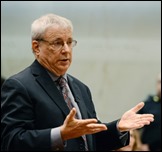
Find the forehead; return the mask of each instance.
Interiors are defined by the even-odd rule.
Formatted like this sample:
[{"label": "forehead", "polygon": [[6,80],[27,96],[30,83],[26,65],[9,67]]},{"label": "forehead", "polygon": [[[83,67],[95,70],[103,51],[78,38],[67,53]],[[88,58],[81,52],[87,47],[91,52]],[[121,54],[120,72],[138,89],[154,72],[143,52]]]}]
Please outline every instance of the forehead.
[{"label": "forehead", "polygon": [[71,28],[67,27],[51,26],[52,27],[48,27],[45,32],[44,35],[44,37],[49,38],[56,38],[54,39],[59,38],[65,39],[72,38],[72,32]]}]

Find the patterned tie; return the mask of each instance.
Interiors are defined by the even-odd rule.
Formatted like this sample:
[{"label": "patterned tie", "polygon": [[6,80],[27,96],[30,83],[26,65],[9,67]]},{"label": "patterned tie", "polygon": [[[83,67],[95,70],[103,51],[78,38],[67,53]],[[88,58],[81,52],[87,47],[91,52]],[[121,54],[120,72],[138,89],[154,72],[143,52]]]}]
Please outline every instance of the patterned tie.
[{"label": "patterned tie", "polygon": [[61,77],[59,80],[59,85],[61,89],[62,93],[66,103],[70,110],[73,108],[72,101],[71,103],[71,98],[69,96],[69,91],[66,85],[66,83],[67,83],[65,78]]},{"label": "patterned tie", "polygon": [[[64,99],[67,104],[67,105],[71,111],[72,107],[73,109],[73,105],[71,100],[72,100],[69,95],[69,91],[67,87],[67,83],[66,85],[67,82],[65,78],[64,77],[60,77],[58,80],[58,83],[61,89]],[[88,151],[88,147],[86,137],[84,134],[82,137],[84,141],[85,145],[85,151]],[[76,113],[76,118],[78,118],[77,115]]]}]

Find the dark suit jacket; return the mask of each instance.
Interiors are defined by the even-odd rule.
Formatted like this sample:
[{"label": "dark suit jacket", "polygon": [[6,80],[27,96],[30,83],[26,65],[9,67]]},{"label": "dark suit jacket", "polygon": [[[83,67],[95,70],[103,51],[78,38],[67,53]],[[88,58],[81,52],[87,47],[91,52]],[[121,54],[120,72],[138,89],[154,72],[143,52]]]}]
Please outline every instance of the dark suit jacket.
[{"label": "dark suit jacket", "polygon": [[[57,88],[55,84],[50,77],[45,69],[36,61],[34,61],[33,64],[21,72],[9,78],[5,83],[1,91],[1,100],[2,104],[1,109],[1,150],[36,150],[51,151],[51,139],[50,135],[51,129],[62,125],[66,117],[69,113],[69,110],[62,96]],[[91,135],[87,135],[88,146],[90,151],[99,150],[107,150],[116,149],[123,146],[129,142],[129,136],[125,136],[121,139],[119,139],[119,134],[116,128],[116,121],[106,124],[109,130],[95,134]],[[71,89],[75,99],[80,109],[83,119],[90,118],[96,118],[96,114],[94,106],[92,100],[90,91],[87,86],[72,76],[68,75],[68,79],[69,85]],[[65,148],[59,150],[72,151],[80,151],[84,149],[83,144],[83,140],[81,137],[73,139],[67,141]]]}]

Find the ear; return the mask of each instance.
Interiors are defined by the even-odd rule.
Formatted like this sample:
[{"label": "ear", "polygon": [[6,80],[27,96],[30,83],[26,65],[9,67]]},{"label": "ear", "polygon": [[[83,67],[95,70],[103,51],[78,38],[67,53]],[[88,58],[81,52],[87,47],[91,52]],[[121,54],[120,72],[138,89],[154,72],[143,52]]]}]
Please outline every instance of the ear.
[{"label": "ear", "polygon": [[35,55],[39,55],[40,51],[39,46],[39,42],[35,40],[33,40],[32,43],[32,48],[33,52]]}]

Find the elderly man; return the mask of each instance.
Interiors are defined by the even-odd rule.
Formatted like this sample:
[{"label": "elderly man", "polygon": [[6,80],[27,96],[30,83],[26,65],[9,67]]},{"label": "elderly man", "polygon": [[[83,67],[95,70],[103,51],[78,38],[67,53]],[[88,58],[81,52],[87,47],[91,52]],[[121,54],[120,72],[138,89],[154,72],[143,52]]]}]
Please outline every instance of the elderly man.
[{"label": "elderly man", "polygon": [[32,40],[32,49],[35,56],[35,61],[28,67],[19,73],[7,79],[3,85],[1,98],[2,102],[1,129],[1,150],[26,150],[30,151],[37,150],[49,151],[54,150],[59,151],[86,151],[109,150],[116,149],[124,146],[129,143],[129,130],[139,128],[150,124],[154,119],[152,114],[136,114],[145,104],[142,102],[123,114],[123,116],[119,119],[109,123],[102,123],[97,119],[94,105],[92,101],[91,93],[88,87],[80,81],[67,73],[67,71],[72,61],[72,49],[77,43],[77,41],[73,39],[73,27],[71,21],[63,17],[53,14],[47,14],[34,21],[31,26]]}]

